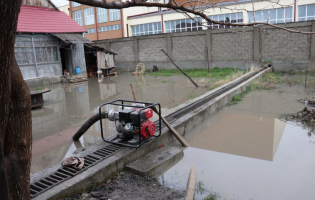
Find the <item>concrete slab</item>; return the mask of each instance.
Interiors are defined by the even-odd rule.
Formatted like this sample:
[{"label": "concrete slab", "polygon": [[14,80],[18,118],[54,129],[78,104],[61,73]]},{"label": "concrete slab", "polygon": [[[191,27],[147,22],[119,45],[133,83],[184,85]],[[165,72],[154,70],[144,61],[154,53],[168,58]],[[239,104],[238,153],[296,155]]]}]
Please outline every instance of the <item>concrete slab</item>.
[{"label": "concrete slab", "polygon": [[163,147],[156,150],[138,159],[130,164],[126,166],[126,170],[130,171],[134,173],[142,176],[146,176],[147,175],[152,176],[162,171],[166,168],[176,163],[183,157],[183,150],[178,148],[167,146],[168,147]]}]

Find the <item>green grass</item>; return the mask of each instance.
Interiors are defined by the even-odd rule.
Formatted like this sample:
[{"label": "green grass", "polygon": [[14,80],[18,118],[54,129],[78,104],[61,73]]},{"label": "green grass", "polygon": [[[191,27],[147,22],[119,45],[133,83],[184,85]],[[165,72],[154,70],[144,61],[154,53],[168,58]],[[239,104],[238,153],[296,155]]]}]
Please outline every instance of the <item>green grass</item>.
[{"label": "green grass", "polygon": [[201,95],[192,94],[188,94],[187,97],[189,99],[193,99]]},{"label": "green grass", "polygon": [[[207,77],[224,78],[240,70],[232,68],[219,68],[215,67],[217,68],[211,68],[210,71],[210,75],[208,74],[208,70],[206,69],[195,69],[197,68],[191,69],[184,69],[183,71],[188,75],[191,77]],[[163,69],[158,72],[151,72],[147,73],[150,75],[159,76],[165,76],[180,75],[184,75],[177,69]]]},{"label": "green grass", "polygon": [[43,90],[43,87],[36,87],[36,90]]},{"label": "green grass", "polygon": [[229,105],[233,105],[236,104],[243,99],[243,97],[251,91],[252,91],[251,87],[248,87],[246,90],[239,94],[233,96],[232,99],[232,100],[229,104]]}]

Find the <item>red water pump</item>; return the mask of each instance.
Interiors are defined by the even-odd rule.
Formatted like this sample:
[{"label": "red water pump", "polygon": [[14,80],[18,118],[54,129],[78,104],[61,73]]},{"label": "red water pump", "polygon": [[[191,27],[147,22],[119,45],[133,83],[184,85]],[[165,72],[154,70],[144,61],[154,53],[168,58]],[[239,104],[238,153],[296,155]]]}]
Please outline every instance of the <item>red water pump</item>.
[{"label": "red water pump", "polygon": [[[139,136],[139,132],[141,136],[141,137],[145,139],[149,138],[155,134],[156,129],[156,125],[152,121],[148,120],[153,117],[153,110],[149,108],[144,109],[142,110],[139,108],[127,106],[125,106],[124,109],[120,110],[110,110],[108,113],[108,119],[115,122],[116,129],[119,134],[118,135],[120,138],[125,139],[131,139]],[[129,104],[132,106],[140,106],[145,107],[145,105],[143,104]]]}]

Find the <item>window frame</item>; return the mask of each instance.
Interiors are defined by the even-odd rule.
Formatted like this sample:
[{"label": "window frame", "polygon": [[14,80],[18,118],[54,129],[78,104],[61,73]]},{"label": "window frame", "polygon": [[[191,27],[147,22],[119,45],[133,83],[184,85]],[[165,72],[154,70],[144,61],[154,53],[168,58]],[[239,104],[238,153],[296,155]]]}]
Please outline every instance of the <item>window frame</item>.
[{"label": "window frame", "polygon": [[[151,35],[155,34],[159,34],[163,33],[162,30],[162,26],[161,22],[154,22],[152,23],[140,24],[136,25],[132,25],[131,28],[131,36]],[[143,31],[141,31],[141,26],[142,28]]]},{"label": "window frame", "polygon": [[[293,7],[290,6],[290,7],[281,8],[267,9],[255,11],[251,11],[248,12],[248,23],[255,22],[263,22],[273,24],[289,23],[293,22]],[[255,12],[255,16],[257,16],[257,14],[260,14],[262,20],[257,20],[256,18],[254,22],[253,15],[254,12]],[[264,12],[266,12],[267,10],[268,14],[267,20],[264,19]],[[281,9],[282,9],[283,13],[281,18],[279,17],[278,16]],[[287,18],[286,16],[287,14],[291,14],[291,17]],[[272,17],[274,17],[273,15],[275,14],[275,18]],[[290,11],[290,12],[287,11],[291,10]],[[250,20],[252,19],[253,21]]]},{"label": "window frame", "polygon": [[72,2],[72,7],[78,7],[82,5],[82,4],[76,2]]},{"label": "window frame", "polygon": [[120,9],[109,9],[109,15],[110,21],[116,21],[121,20],[121,13]]},{"label": "window frame", "polygon": [[[73,19],[81,26],[83,26],[83,15],[82,10],[76,10],[78,11],[73,11]],[[80,12],[81,16],[78,15]]]},{"label": "window frame", "polygon": [[[299,5],[298,8],[298,15],[297,17],[299,22],[304,21],[310,21],[315,20],[315,4],[308,4],[304,5]],[[312,6],[314,7],[314,15],[310,16],[312,15],[308,15],[309,12],[308,7],[309,7]],[[300,16],[300,8],[303,8],[301,7],[305,7],[305,16],[301,17]],[[314,18],[312,19],[307,19],[311,17],[312,17]],[[304,18],[304,20],[299,19],[301,18]]]},{"label": "window frame", "polygon": [[[104,8],[99,8],[98,6],[97,11],[97,22],[99,23],[103,23],[108,22],[108,10]],[[104,18],[106,19],[103,21],[99,20],[101,19]],[[102,12],[103,11],[105,12]]]},{"label": "window frame", "polygon": [[87,25],[91,25],[95,24],[95,18],[94,7],[88,7],[90,8],[85,8],[84,11],[84,23],[87,27]]},{"label": "window frame", "polygon": [[115,24],[117,25],[103,26],[98,28],[98,32],[103,32],[112,31],[121,30],[121,24]]},{"label": "window frame", "polygon": [[[198,23],[198,22],[192,20],[188,18],[183,19],[173,20],[165,21],[165,25],[166,29],[165,28],[165,33],[181,32],[194,31],[198,31],[202,30],[202,25],[200,24],[199,23],[202,23],[202,18],[200,18],[196,19],[200,22]],[[191,22],[192,23],[187,23],[187,22]],[[187,25],[190,24],[190,26]],[[184,26],[182,25],[185,24]],[[196,29],[198,30],[193,30]],[[193,25],[194,24],[196,25]],[[188,30],[189,29],[191,30]]]}]

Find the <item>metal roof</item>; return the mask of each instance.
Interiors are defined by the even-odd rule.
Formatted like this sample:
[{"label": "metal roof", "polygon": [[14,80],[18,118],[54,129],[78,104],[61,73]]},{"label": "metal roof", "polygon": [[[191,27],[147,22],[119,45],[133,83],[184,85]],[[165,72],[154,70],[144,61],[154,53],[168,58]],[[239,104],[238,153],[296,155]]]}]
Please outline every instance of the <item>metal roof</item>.
[{"label": "metal roof", "polygon": [[66,43],[74,43],[72,44],[79,43],[94,43],[92,42],[86,38],[79,34],[52,34],[57,37]]},{"label": "metal roof", "polygon": [[28,33],[82,33],[87,31],[66,14],[53,8],[49,8],[34,6],[21,6],[21,9],[18,20],[17,32]]}]

